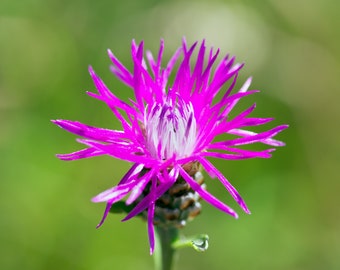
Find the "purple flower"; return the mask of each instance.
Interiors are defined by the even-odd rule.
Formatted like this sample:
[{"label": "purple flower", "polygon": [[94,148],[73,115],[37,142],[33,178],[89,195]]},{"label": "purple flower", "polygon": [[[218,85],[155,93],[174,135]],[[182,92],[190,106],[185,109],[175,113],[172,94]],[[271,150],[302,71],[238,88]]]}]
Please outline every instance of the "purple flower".
[{"label": "purple flower", "polygon": [[[111,70],[115,76],[133,90],[134,99],[127,103],[116,97],[90,67],[89,71],[99,93],[88,92],[89,95],[106,103],[121,123],[123,130],[112,130],[90,126],[76,121],[62,120],[52,121],[62,128],[84,138],[77,141],[87,146],[83,150],[57,156],[63,160],[73,160],[107,154],[107,155],[134,163],[131,168],[116,186],[101,193],[92,199],[93,202],[106,202],[107,206],[99,226],[103,223],[112,205],[129,194],[125,204],[137,203],[123,220],[127,220],[137,215],[143,211],[147,211],[148,229],[151,254],[154,249],[154,232],[153,223],[156,200],[166,192],[176,181],[179,177],[183,178],[197,194],[207,202],[219,209],[237,218],[237,213],[228,206],[216,198],[195,181],[186,168],[197,161],[204,168],[211,178],[217,178],[246,213],[251,213],[239,194],[226,178],[207,158],[215,158],[235,160],[253,158],[269,158],[275,149],[271,148],[260,151],[248,150],[238,147],[247,144],[260,143],[271,146],[284,146],[283,142],[272,138],[288,126],[281,125],[266,131],[258,133],[244,129],[250,126],[256,126],[270,122],[274,118],[256,118],[248,117],[255,108],[255,104],[233,118],[228,115],[239,100],[258,91],[248,89],[251,82],[250,77],[236,93],[232,93],[240,70],[244,64],[234,64],[235,58],[224,57],[215,68],[213,68],[220,50],[207,52],[207,62],[205,66],[206,50],[204,40],[199,48],[197,56],[193,56],[197,43],[188,48],[185,40],[163,69],[162,63],[164,44],[162,40],[156,60],[148,50],[144,59],[144,43],[137,44],[133,41],[131,50],[134,67],[132,72],[126,69],[109,49],[108,54],[113,64]],[[150,192],[140,201],[136,202],[148,184]],[[232,134],[232,139],[218,139],[217,135]],[[175,77],[172,84],[168,82],[170,75],[175,70]],[[224,85],[229,82],[229,87]]]}]

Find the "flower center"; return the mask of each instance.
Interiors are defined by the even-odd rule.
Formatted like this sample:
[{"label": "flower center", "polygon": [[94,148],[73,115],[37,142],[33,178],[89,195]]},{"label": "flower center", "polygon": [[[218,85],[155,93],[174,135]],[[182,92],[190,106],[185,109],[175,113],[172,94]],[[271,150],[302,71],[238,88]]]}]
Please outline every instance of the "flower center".
[{"label": "flower center", "polygon": [[196,122],[192,105],[191,103],[186,103],[180,99],[174,104],[171,102],[166,102],[162,104],[156,104],[145,114],[146,116],[144,122],[146,134],[146,145],[152,157],[163,160],[169,159],[175,155],[177,159],[189,156],[193,153],[196,140]]}]

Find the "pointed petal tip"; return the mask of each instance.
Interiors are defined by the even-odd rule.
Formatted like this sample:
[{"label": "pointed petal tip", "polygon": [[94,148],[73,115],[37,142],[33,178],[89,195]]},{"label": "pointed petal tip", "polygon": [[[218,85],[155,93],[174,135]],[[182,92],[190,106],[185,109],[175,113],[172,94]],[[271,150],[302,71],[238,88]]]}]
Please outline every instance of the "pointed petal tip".
[{"label": "pointed petal tip", "polygon": [[97,226],[96,225],[96,229],[100,228],[104,222],[106,218],[107,215],[106,210],[101,220]]},{"label": "pointed petal tip", "polygon": [[91,198],[91,202],[96,203],[100,202],[100,199],[99,201],[97,197],[99,196],[94,196],[96,197]]},{"label": "pointed petal tip", "polygon": [[66,120],[58,119],[53,119],[49,121],[51,121],[51,122],[59,126],[61,125],[63,121],[64,121]]},{"label": "pointed petal tip", "polygon": [[56,154],[55,156],[59,159],[65,161],[70,161],[75,159],[77,158],[69,158],[67,154]]},{"label": "pointed petal tip", "polygon": [[64,120],[58,119],[54,119],[50,120],[52,123],[60,127],[61,127],[61,122]]},{"label": "pointed petal tip", "polygon": [[114,58],[116,58],[114,54],[111,50],[112,49],[107,49],[107,51],[108,55],[111,60],[112,61],[116,59]]},{"label": "pointed petal tip", "polygon": [[250,210],[249,209],[243,200],[242,202],[238,202],[241,207],[246,214],[250,214]]},{"label": "pointed petal tip", "polygon": [[205,50],[206,49],[206,45],[205,44],[206,40],[204,39],[202,39],[201,46],[201,48]]},{"label": "pointed petal tip", "polygon": [[88,67],[88,70],[91,76],[93,76],[95,73],[93,68],[90,64]]},{"label": "pointed petal tip", "polygon": [[231,214],[235,219],[238,219],[239,217],[237,213],[235,212]]},{"label": "pointed petal tip", "polygon": [[120,221],[123,222],[124,222],[130,219],[127,215],[126,217],[125,217]]},{"label": "pointed petal tip", "polygon": [[[251,85],[252,81],[252,76],[250,76],[250,78],[249,76],[244,84],[245,85],[247,85],[247,88]],[[245,64],[240,64],[243,65]]]},{"label": "pointed petal tip", "polygon": [[[288,128],[290,126],[287,124],[283,125],[281,125],[276,127],[277,131],[276,135],[278,133],[279,133],[284,130]],[[277,141],[278,145],[274,145],[277,146],[285,146],[285,143],[281,141]]]},{"label": "pointed petal tip", "polygon": [[245,208],[243,209],[246,214],[251,214],[250,210],[247,208]]},{"label": "pointed petal tip", "polygon": [[90,96],[92,97],[96,97],[94,96],[98,95],[90,91],[86,91],[85,93]]},{"label": "pointed petal tip", "polygon": [[59,119],[54,119],[56,120],[51,120],[51,122],[57,125],[61,128],[72,132],[72,130],[76,129],[75,124],[73,123],[77,123],[79,122],[69,120]]}]

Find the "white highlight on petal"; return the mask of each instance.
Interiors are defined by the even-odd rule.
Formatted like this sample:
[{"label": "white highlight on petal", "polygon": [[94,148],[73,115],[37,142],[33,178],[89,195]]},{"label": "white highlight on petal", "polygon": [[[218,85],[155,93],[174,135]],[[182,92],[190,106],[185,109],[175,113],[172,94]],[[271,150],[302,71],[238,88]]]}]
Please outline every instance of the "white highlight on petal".
[{"label": "white highlight on petal", "polygon": [[146,110],[144,122],[147,150],[148,149],[152,157],[162,160],[167,160],[175,155],[178,158],[183,158],[191,155],[195,149],[197,128],[196,125],[196,120],[194,116],[194,110],[191,103],[186,103],[178,97],[177,101],[167,101],[161,104],[159,103],[154,105],[151,109]]}]

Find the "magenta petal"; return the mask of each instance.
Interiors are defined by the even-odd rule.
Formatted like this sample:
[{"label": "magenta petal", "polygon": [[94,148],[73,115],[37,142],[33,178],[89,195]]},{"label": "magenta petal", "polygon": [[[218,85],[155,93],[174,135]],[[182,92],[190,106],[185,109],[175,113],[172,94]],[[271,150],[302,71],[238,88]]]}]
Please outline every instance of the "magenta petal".
[{"label": "magenta petal", "polygon": [[132,190],[130,195],[128,199],[126,200],[126,204],[128,204],[128,205],[132,203],[141,195],[144,190],[145,187],[149,182],[151,178],[155,173],[155,168],[153,168],[147,173],[141,177],[137,179],[137,183],[133,190]]},{"label": "magenta petal", "polygon": [[131,74],[125,67],[114,55],[111,51],[112,50],[108,50],[108,54],[113,64],[113,69],[111,69],[116,76],[123,82],[129,86],[132,87],[132,76]]},{"label": "magenta petal", "polygon": [[235,200],[241,207],[246,213],[250,214],[250,212],[247,206],[242,198],[237,191],[229,182],[217,168],[216,168],[207,160],[203,158],[199,158],[199,161],[211,177],[216,176],[229,192]]},{"label": "magenta petal", "polygon": [[150,255],[152,255],[154,251],[155,245],[155,237],[153,221],[154,217],[155,207],[155,203],[151,203],[149,206],[148,211],[148,222],[147,220],[148,226],[149,243],[150,245]]},{"label": "magenta petal", "polygon": [[[116,202],[122,199],[130,190],[126,189],[124,189],[119,192],[113,192],[111,195],[113,196],[109,196],[109,190],[102,193],[91,200],[94,202],[101,202],[105,192],[105,195],[107,195],[107,204],[102,218],[100,222],[96,227],[97,228],[98,228],[102,225],[106,218],[109,212],[112,205]],[[119,185],[115,188],[119,189]],[[131,187],[130,188],[131,190]]]},{"label": "magenta petal", "polygon": [[[150,246],[150,254],[153,254],[155,245],[155,241],[154,228],[153,222],[155,209],[156,194],[153,194],[154,196],[151,203],[148,208],[148,216],[147,220],[148,226],[148,231]],[[152,191],[156,189],[157,182],[157,178],[155,176],[152,180],[151,189]]]},{"label": "magenta petal", "polygon": [[66,130],[79,136],[85,137],[85,138],[108,142],[125,139],[126,140],[124,132],[115,130],[105,129],[87,125],[79,122],[78,121],[62,120],[53,120],[52,122],[56,124],[60,127]]},{"label": "magenta petal", "polygon": [[238,218],[238,216],[236,212],[228,206],[223,203],[216,198],[205,190],[191,177],[189,175],[183,168],[179,166],[179,170],[181,175],[184,179],[190,186],[193,190],[197,192],[200,196],[202,198],[209,203],[215,207],[228,214],[236,218]]},{"label": "magenta petal", "polygon": [[107,190],[103,192],[102,192],[93,198],[92,197],[92,202],[99,203],[97,202],[113,201],[111,200],[117,201],[119,200],[132,190],[131,189],[137,184],[133,181],[128,183],[119,185]]},{"label": "magenta petal", "polygon": [[[238,93],[243,93],[247,91],[251,83],[252,79],[251,77],[249,78],[248,78],[246,82],[245,82],[241,88]],[[238,103],[239,99],[237,99],[235,100],[228,105],[224,112],[224,115],[230,114],[229,113],[234,107],[237,103]]]},{"label": "magenta petal", "polygon": [[131,166],[131,167],[128,171],[123,177],[120,181],[118,185],[123,184],[124,184],[129,181],[130,181],[132,177],[138,175],[140,171],[145,167],[143,166],[145,165],[136,163]]},{"label": "magenta petal", "polygon": [[[206,149],[208,150],[214,150],[227,151],[233,153],[237,153],[237,154],[232,154],[230,155],[232,156],[227,156],[231,154],[229,154],[224,155],[225,153],[216,152],[217,156],[216,157],[228,159],[232,159],[238,159],[238,157],[245,158],[270,158],[271,156],[271,152],[275,151],[275,148],[263,150],[264,151],[254,151],[236,148],[234,147],[229,147],[222,144],[218,142],[214,143],[213,143]],[[208,151],[201,154],[201,155],[206,156],[214,156],[215,152],[212,152]],[[234,155],[236,155],[236,157],[234,158]],[[218,155],[221,154],[223,155]]]},{"label": "magenta petal", "polygon": [[113,144],[107,145],[99,143],[94,141],[84,140],[78,140],[78,141],[96,149],[108,155],[110,155],[116,158],[132,162],[141,163],[145,164],[147,167],[151,167],[154,163],[153,159],[151,159],[145,156],[146,155],[141,155],[140,149],[134,149],[133,147],[129,147],[129,145],[124,144],[118,145],[120,144]]},{"label": "magenta petal", "polygon": [[[253,158],[270,158],[271,156],[271,154],[269,154],[269,151],[255,152],[251,152],[249,151],[248,153],[246,152],[242,154],[233,154],[214,152],[205,152],[200,155],[203,156],[209,156],[217,158],[233,160],[237,160]],[[270,150],[273,151],[273,149]]]},{"label": "magenta petal", "polygon": [[157,199],[164,193],[173,185],[176,180],[177,179],[172,179],[172,181],[168,181],[168,182],[164,184],[160,184],[154,191],[150,191],[150,193],[140,202],[137,205],[122,221],[126,221],[137,215],[147,208],[152,202],[154,197]]},{"label": "magenta petal", "polygon": [[110,202],[108,202],[105,209],[104,213],[101,220],[97,226],[95,227],[98,228],[104,223],[104,222],[109,212],[112,205],[112,203]]},{"label": "magenta petal", "polygon": [[89,148],[88,148],[74,152],[67,154],[58,154],[56,155],[59,159],[67,161],[75,160],[79,159],[92,157],[105,154],[103,152],[95,148],[91,147]]},{"label": "magenta petal", "polygon": [[[241,136],[244,137],[248,137],[258,135],[258,133],[253,132],[245,130],[239,129],[232,129],[231,131],[230,129],[228,133],[235,135]],[[284,146],[285,144],[285,143],[271,138],[270,136],[269,138],[265,138],[260,141],[261,143],[273,146]],[[283,126],[286,128],[289,126]],[[224,142],[219,142],[222,143]]]},{"label": "magenta petal", "polygon": [[243,138],[239,138],[231,140],[225,141],[222,143],[226,146],[230,146],[232,145],[234,146],[248,144],[259,142],[265,143],[264,142],[269,139],[270,139],[277,134],[288,127],[289,126],[283,125],[274,128],[268,131],[260,133],[253,135],[247,136]]}]

